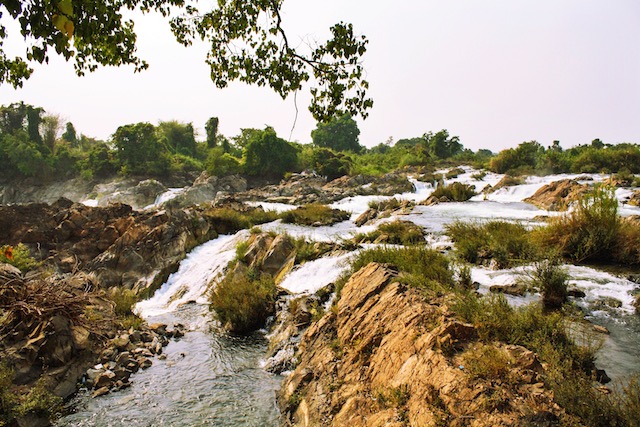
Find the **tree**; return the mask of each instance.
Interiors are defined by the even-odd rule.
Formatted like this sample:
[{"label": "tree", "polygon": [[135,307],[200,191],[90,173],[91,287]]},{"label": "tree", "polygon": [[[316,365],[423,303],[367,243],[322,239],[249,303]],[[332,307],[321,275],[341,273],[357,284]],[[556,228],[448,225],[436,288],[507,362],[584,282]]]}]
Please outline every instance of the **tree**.
[{"label": "tree", "polygon": [[350,115],[346,114],[332,118],[329,122],[324,123],[320,122],[315,129],[311,133],[312,140],[315,146],[329,148],[335,151],[350,151],[358,153],[362,150],[362,146],[358,143],[359,131],[357,124]]},{"label": "tree", "polygon": [[207,147],[212,148],[216,147],[217,141],[219,121],[218,117],[212,117],[205,123],[205,129],[207,136]]},{"label": "tree", "polygon": [[51,154],[55,154],[56,142],[60,133],[62,127],[61,122],[60,116],[53,114],[48,114],[43,117],[40,124],[40,133],[42,140],[42,142]]},{"label": "tree", "polygon": [[181,154],[194,157],[196,153],[196,144],[193,125],[191,123],[185,124],[174,120],[172,121],[160,122],[156,128],[159,142],[163,144],[175,154]]},{"label": "tree", "polygon": [[312,168],[319,174],[326,177],[329,181],[348,174],[350,169],[351,163],[350,159],[342,153],[336,153],[327,148],[315,148],[311,156]]},{"label": "tree", "polygon": [[74,126],[71,122],[67,122],[65,127],[65,131],[62,135],[62,139],[70,143],[72,147],[75,147],[78,143],[78,139],[76,131]]},{"label": "tree", "polygon": [[[32,64],[48,62],[51,49],[73,63],[77,74],[82,75],[87,71],[93,71],[99,66],[133,65],[136,72],[146,69],[149,65],[136,55],[136,35],[133,22],[123,17],[132,10],[156,11],[165,16],[178,12],[170,21],[171,28],[178,41],[187,47],[196,39],[207,41],[211,47],[206,60],[210,66],[212,79],[216,86],[224,89],[233,80],[269,87],[284,98],[302,88],[312,77],[316,84],[310,88],[312,99],[309,109],[317,119],[322,120],[347,112],[353,115],[360,114],[365,118],[374,101],[366,97],[368,86],[361,63],[368,41],[365,36],[356,35],[351,24],[341,22],[330,27],[331,38],[324,43],[308,42],[292,46],[284,29],[281,11],[284,0],[219,0],[214,10],[204,11],[184,0],[105,0],[83,1],[61,0],[35,1],[4,0],[0,5],[0,14],[5,10],[21,27],[19,38],[24,38],[27,46],[25,55],[9,59],[0,44],[0,83],[7,82],[18,88],[33,73]],[[9,36],[6,27],[0,24],[0,42]]]},{"label": "tree", "polygon": [[431,132],[422,135],[429,153],[432,156],[439,159],[446,159],[462,152],[463,148],[457,136],[450,137],[447,130],[442,130],[433,135]]},{"label": "tree", "polygon": [[111,140],[116,147],[118,159],[124,174],[146,174],[161,175],[165,174],[169,171],[170,161],[166,148],[158,140],[156,130],[154,126],[148,123],[138,123],[118,127]]},{"label": "tree", "polygon": [[263,175],[277,177],[282,177],[285,173],[294,169],[297,162],[297,150],[293,145],[278,136],[273,128],[268,127],[261,131],[257,131],[253,132],[243,152],[245,172],[249,175]]}]

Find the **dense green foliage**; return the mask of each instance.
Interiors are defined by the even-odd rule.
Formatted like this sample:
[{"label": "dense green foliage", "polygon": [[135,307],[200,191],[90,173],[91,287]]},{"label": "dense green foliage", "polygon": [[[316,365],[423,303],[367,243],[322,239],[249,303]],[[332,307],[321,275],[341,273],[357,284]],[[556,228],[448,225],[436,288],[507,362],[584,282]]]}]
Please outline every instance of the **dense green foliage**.
[{"label": "dense green foliage", "polygon": [[285,172],[296,169],[297,159],[297,149],[292,144],[277,136],[275,130],[268,126],[264,131],[256,131],[252,133],[244,148],[243,156],[245,172],[249,175],[254,175],[280,177],[284,176]]},{"label": "dense green foliage", "polygon": [[623,221],[618,214],[618,203],[613,189],[608,187],[596,186],[593,191],[580,199],[574,210],[560,217],[553,218],[547,226],[534,230],[532,237],[541,246],[553,249],[566,258],[579,262],[614,263],[636,265],[640,263],[640,250],[638,246],[640,242],[640,227],[637,223],[630,221]]},{"label": "dense green foliage", "polygon": [[640,147],[635,144],[606,145],[596,139],[590,144],[581,145],[564,150],[558,141],[554,141],[552,145],[546,149],[536,141],[524,142],[516,147],[504,150],[490,160],[488,166],[490,170],[499,173],[506,173],[514,175],[525,174],[578,173],[640,173]]},{"label": "dense green foliage", "polygon": [[16,417],[27,415],[34,415],[45,418],[50,418],[60,414],[62,410],[62,399],[52,394],[46,387],[43,381],[39,381],[31,388],[27,394],[23,394],[20,389],[12,384],[13,376],[13,371],[3,363],[0,363],[0,426],[7,426],[16,425]]},{"label": "dense green foliage", "polygon": [[40,264],[31,254],[28,247],[22,243],[20,243],[15,246],[6,245],[0,246],[0,263],[7,263],[17,268],[23,272],[26,272],[35,268]]},{"label": "dense green foliage", "polygon": [[319,147],[329,148],[336,151],[349,151],[357,153],[361,151],[363,147],[359,144],[358,139],[360,132],[356,123],[351,116],[346,114],[341,116],[332,118],[331,120],[325,123],[318,123],[317,128],[311,132],[313,144]]},{"label": "dense green foliage", "polygon": [[424,237],[425,232],[423,228],[409,221],[405,221],[395,220],[397,221],[383,223],[375,230],[366,234],[361,234],[354,236],[354,241],[358,243],[380,243],[406,245],[423,245],[427,243]]},{"label": "dense green foliage", "polygon": [[[199,39],[208,42],[211,47],[205,62],[211,67],[211,78],[218,87],[223,88],[235,80],[260,86],[267,85],[283,98],[301,89],[311,78],[316,85],[310,89],[312,97],[309,109],[317,119],[322,120],[344,113],[365,115],[374,102],[365,95],[368,88],[361,62],[368,40],[355,34],[352,25],[341,22],[330,27],[331,38],[324,43],[290,45],[283,25],[281,13],[283,1],[236,1],[222,0],[211,6],[179,0],[97,0],[89,2],[63,0],[39,2],[8,0],[1,3],[0,16],[4,11],[7,19],[14,19],[20,26],[19,36],[0,23],[0,84],[7,82],[18,88],[33,73],[31,63],[48,63],[51,49],[73,63],[77,74],[82,75],[87,71],[93,71],[99,66],[133,65],[136,72],[146,69],[149,65],[136,55],[136,35],[133,21],[125,18],[135,10],[143,12],[158,11],[164,16],[177,15],[169,22],[177,41],[186,46]],[[26,52],[21,56],[9,58],[2,47],[3,40],[9,37],[26,39]]]}]

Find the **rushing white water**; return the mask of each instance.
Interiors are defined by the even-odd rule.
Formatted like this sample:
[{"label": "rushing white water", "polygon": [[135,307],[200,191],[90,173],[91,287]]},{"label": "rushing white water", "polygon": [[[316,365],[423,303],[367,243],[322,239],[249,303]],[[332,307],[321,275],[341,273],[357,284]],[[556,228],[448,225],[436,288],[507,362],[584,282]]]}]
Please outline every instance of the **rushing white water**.
[{"label": "rushing white water", "polygon": [[158,195],[153,203],[145,207],[144,210],[151,209],[158,207],[170,200],[171,200],[184,193],[187,189],[187,187],[182,188],[170,188],[166,191]]},{"label": "rushing white water", "polygon": [[[638,285],[626,279],[585,266],[564,265],[560,267],[567,272],[569,277],[568,285],[584,291],[586,296],[582,298],[571,298],[574,302],[595,317],[602,316],[609,316],[611,312],[620,315],[632,314],[634,312],[632,292],[637,289]],[[494,270],[484,267],[473,267],[471,273],[472,280],[480,285],[480,293],[489,293],[489,286],[498,285],[502,286],[513,284],[529,278],[534,266],[529,265],[510,269]],[[537,293],[524,297],[509,297],[509,301],[518,305],[538,300],[541,296]],[[612,299],[620,302],[620,307],[606,306],[606,310],[594,309],[603,299]]]},{"label": "rushing white water", "polygon": [[288,274],[280,284],[280,286],[294,293],[313,293],[325,286],[333,282],[349,267],[348,262],[357,252],[351,252],[338,256],[329,256],[320,258],[303,264],[297,267]]},{"label": "rushing white water", "polygon": [[248,206],[261,207],[266,211],[274,211],[280,213],[296,209],[299,206],[282,203],[267,202],[259,201],[252,202],[246,202]]},{"label": "rushing white water", "polygon": [[222,235],[196,248],[182,261],[178,270],[170,276],[158,291],[150,299],[137,303],[135,309],[136,313],[145,318],[173,311],[178,307],[188,302],[206,303],[205,294],[210,281],[222,274],[228,263],[235,257],[237,244],[249,236],[249,232],[244,230],[232,236]]}]

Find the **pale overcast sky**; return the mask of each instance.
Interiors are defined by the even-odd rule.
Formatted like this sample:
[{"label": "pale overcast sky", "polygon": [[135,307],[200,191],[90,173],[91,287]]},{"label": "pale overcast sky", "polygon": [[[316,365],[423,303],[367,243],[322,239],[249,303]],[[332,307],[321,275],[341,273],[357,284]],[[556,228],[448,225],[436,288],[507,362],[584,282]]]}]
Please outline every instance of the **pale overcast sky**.
[{"label": "pale overcast sky", "polygon": [[[286,1],[283,16],[290,40],[307,36],[325,38],[330,25],[341,20],[353,23],[357,32],[367,35],[370,41],[364,61],[374,105],[366,122],[359,119],[360,143],[371,147],[392,137],[396,140],[442,129],[459,136],[466,148],[498,150],[534,139],[547,147],[557,138],[565,148],[599,138],[608,143],[640,142],[640,0],[398,0],[394,2],[374,0]],[[221,133],[233,137],[241,128],[273,126],[281,137],[289,138],[296,114],[293,96],[284,101],[267,89],[235,84],[224,90],[217,89],[210,80],[205,60],[206,46],[185,48],[174,42],[165,19],[154,14],[136,20],[140,56],[148,61],[151,69],[135,75],[130,68],[105,68],[81,78],[75,76],[71,65],[56,57],[47,65],[39,67],[22,89],[14,90],[7,85],[0,87],[0,105],[22,100],[72,121],[79,132],[106,140],[120,125],[144,121],[177,120],[192,123],[201,130],[209,116],[219,116]],[[307,111],[308,92],[298,94],[297,101],[300,113],[290,138],[306,144],[316,123]],[[15,37],[4,45],[8,52],[16,52]]]}]

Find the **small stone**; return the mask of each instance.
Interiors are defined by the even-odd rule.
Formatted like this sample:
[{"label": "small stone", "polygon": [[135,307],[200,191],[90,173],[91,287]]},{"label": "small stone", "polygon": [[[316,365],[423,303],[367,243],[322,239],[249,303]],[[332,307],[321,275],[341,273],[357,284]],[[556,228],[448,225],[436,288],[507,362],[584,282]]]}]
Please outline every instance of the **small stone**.
[{"label": "small stone", "polygon": [[139,358],[139,364],[141,369],[146,369],[152,366],[152,361],[149,359],[145,358],[141,358],[140,360]]},{"label": "small stone", "polygon": [[593,325],[593,330],[596,332],[606,334],[610,334],[610,331],[606,328],[602,326],[597,325]]},{"label": "small stone", "polygon": [[92,393],[92,398],[94,398],[108,394],[110,391],[110,389],[109,388],[105,386],[106,387],[102,387],[96,390]]},{"label": "small stone", "polygon": [[162,335],[166,333],[166,331],[167,325],[162,323],[156,323],[149,325],[149,329],[153,331],[158,334]]},{"label": "small stone", "polygon": [[567,290],[567,295],[571,297],[578,298],[584,298],[586,295],[586,293],[580,289],[576,287],[569,287]]},{"label": "small stone", "polygon": [[99,389],[105,387],[111,387],[115,380],[116,374],[109,370],[107,370],[97,376],[94,382],[94,388]]}]

